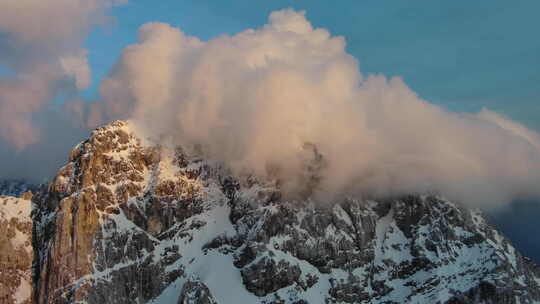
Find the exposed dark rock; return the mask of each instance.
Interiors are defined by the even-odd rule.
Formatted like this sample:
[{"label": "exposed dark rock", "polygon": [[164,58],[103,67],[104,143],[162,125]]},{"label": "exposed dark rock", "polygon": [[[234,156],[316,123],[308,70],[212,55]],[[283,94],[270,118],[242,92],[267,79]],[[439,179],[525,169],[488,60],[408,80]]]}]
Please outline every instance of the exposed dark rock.
[{"label": "exposed dark rock", "polygon": [[183,285],[178,304],[217,304],[212,295],[208,287],[203,283],[199,281],[193,281],[189,280]]}]

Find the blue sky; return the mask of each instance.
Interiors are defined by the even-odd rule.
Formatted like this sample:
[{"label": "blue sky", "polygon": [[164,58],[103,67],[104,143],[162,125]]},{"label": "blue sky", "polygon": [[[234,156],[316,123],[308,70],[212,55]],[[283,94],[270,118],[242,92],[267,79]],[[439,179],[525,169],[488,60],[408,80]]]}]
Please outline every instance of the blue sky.
[{"label": "blue sky", "polygon": [[161,21],[180,28],[188,34],[206,39],[223,34],[233,34],[248,28],[254,28],[265,24],[270,11],[289,7],[306,11],[307,17],[315,26],[329,29],[332,34],[345,36],[348,44],[348,51],[359,60],[362,72],[401,76],[421,97],[455,111],[475,112],[486,107],[504,114],[536,130],[540,130],[540,41],[538,37],[540,1],[436,1],[420,0],[413,3],[401,1],[266,1],[175,1],[171,0],[153,1],[132,0],[127,4],[114,9],[115,23],[107,27],[95,30],[86,42],[93,71],[93,87],[84,95],[96,98],[98,81],[107,74],[125,46],[136,41],[138,27],[146,22]]}]

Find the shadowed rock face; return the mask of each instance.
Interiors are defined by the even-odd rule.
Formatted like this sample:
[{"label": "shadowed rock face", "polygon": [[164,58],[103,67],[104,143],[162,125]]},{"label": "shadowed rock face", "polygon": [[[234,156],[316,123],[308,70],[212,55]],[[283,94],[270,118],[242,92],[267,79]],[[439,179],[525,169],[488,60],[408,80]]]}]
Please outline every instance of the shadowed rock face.
[{"label": "shadowed rock face", "polygon": [[33,291],[31,270],[32,260],[31,234],[32,228],[32,224],[30,214],[31,204],[28,193],[22,198],[18,198],[6,196],[0,196],[0,303],[10,304],[15,303],[27,304],[32,303],[32,295]]},{"label": "shadowed rock face", "polygon": [[179,148],[162,147],[141,141],[126,122],[117,122],[93,132],[92,136],[72,151],[68,164],[61,169],[53,182],[34,196],[33,231],[35,296],[38,303],[403,303],[533,303],[540,300],[540,270],[517,252],[508,241],[484,221],[479,212],[466,210],[439,197],[427,196],[409,196],[377,201],[368,201],[351,198],[337,202],[283,201],[275,183],[258,181],[252,177],[234,178],[220,167],[185,153]]}]

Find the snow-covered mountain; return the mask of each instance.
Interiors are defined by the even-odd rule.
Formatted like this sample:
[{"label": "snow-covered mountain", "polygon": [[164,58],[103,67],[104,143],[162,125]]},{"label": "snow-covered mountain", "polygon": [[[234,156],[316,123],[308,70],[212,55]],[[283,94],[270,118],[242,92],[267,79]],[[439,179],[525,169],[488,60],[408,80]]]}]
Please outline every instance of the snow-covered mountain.
[{"label": "snow-covered mountain", "polygon": [[29,191],[34,192],[39,188],[34,185],[23,180],[9,179],[0,179],[0,195],[16,197],[20,197],[24,193]]},{"label": "snow-covered mountain", "polygon": [[234,177],[219,165],[185,153],[182,149],[159,146],[139,137],[129,123],[119,121],[94,131],[89,139],[74,148],[67,163],[51,183],[34,195],[33,232],[35,299],[37,303],[384,303],[540,303],[540,269],[528,259],[521,256],[508,241],[485,221],[479,211],[468,210],[441,197],[412,195],[382,200],[345,199],[337,202],[322,202],[309,200],[285,201],[275,183],[258,180],[250,176]]}]

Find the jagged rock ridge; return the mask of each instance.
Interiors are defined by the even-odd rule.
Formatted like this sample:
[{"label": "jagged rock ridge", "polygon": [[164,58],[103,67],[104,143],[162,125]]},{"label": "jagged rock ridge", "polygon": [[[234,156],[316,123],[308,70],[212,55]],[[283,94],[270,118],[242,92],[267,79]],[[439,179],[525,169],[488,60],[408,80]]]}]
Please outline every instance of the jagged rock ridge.
[{"label": "jagged rock ridge", "polygon": [[308,200],[289,202],[282,199],[277,185],[248,177],[234,178],[221,167],[186,153],[181,148],[168,148],[151,144],[138,137],[130,124],[120,121],[94,131],[88,140],[78,145],[71,153],[68,164],[61,169],[52,183],[34,196],[33,228],[35,297],[38,303],[403,303],[540,303],[540,270],[529,260],[521,256],[510,243],[487,223],[479,212],[467,210],[440,197],[414,195],[378,201],[368,201],[351,198],[330,204]]}]

